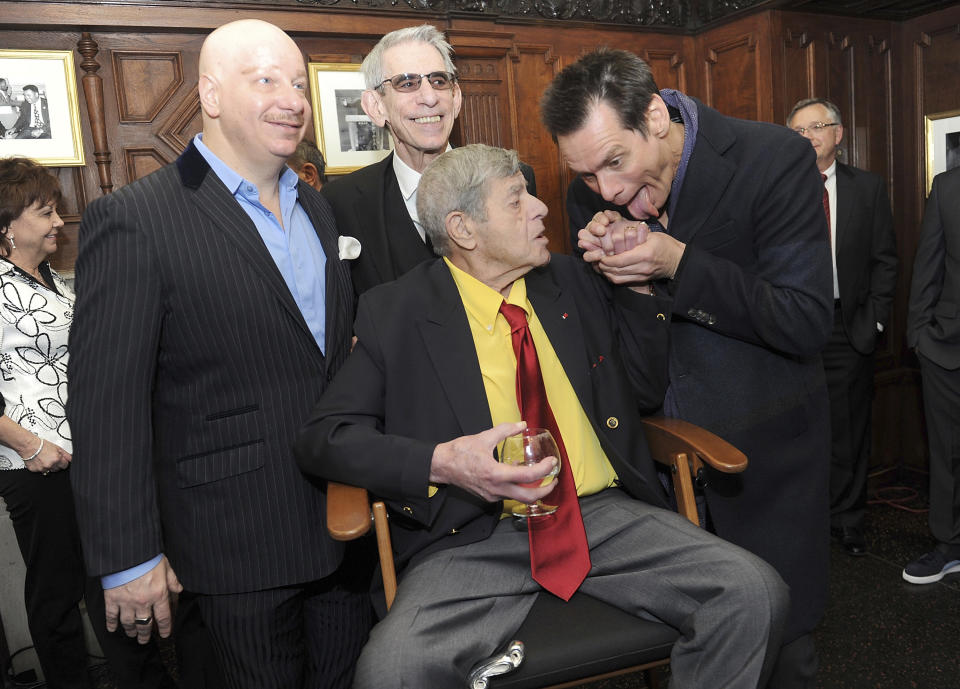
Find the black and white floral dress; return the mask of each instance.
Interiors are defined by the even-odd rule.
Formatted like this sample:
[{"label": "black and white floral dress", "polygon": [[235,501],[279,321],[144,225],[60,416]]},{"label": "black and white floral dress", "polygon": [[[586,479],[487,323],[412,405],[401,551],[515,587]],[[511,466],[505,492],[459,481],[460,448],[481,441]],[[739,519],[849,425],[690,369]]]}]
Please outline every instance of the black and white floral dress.
[{"label": "black and white floral dress", "polygon": [[[72,442],[65,412],[67,393],[68,336],[73,317],[75,296],[72,290],[56,272],[44,266],[56,291],[34,280],[6,260],[0,260],[0,390],[2,394],[5,414],[24,428],[72,453]],[[18,452],[0,443],[0,470],[22,469],[25,465]]]}]

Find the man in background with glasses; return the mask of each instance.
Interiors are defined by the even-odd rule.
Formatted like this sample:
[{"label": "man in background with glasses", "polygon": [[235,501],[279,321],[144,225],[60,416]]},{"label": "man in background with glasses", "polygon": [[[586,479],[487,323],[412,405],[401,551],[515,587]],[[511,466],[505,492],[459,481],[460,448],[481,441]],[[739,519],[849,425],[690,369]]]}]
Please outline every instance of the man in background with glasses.
[{"label": "man in background with glasses", "polygon": [[823,204],[830,233],[833,264],[834,327],[822,356],[829,396],[832,440],[830,482],[831,531],[851,556],[865,555],[867,549],[862,530],[867,494],[867,472],[871,448],[871,423],[875,344],[888,323],[896,280],[897,260],[891,208],[885,184],[881,176],[838,162],[843,131],[839,109],[827,99],[803,99],[794,106],[787,119],[787,126],[808,139],[816,152],[818,168],[824,181]]},{"label": "man in background with glasses", "polygon": [[[421,262],[436,257],[415,210],[420,175],[431,161],[450,148],[450,135],[462,104],[462,96],[452,58],[453,50],[440,31],[428,24],[400,29],[386,34],[367,55],[361,66],[366,86],[361,101],[363,110],[377,126],[387,128],[393,140],[395,150],[383,160],[327,184],[322,191],[333,207],[340,236],[354,236],[361,244],[361,254],[350,263],[357,296],[375,285],[396,279]],[[532,169],[520,164],[530,192],[536,194]]]}]

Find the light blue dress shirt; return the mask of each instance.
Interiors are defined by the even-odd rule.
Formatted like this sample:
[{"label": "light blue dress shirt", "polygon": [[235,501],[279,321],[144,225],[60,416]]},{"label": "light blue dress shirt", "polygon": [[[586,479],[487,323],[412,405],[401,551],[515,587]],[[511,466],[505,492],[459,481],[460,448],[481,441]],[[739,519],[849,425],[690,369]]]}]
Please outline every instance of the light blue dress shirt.
[{"label": "light blue dress shirt", "polygon": [[325,344],[325,274],[326,256],[318,236],[308,216],[298,201],[297,183],[301,180],[291,168],[285,168],[279,179],[279,191],[282,226],[274,214],[260,203],[257,187],[232,170],[202,143],[202,134],[197,134],[194,140],[195,146],[253,222],[285,281],[319,347],[323,352]]},{"label": "light blue dress shirt", "polygon": [[[308,216],[298,201],[298,175],[291,169],[286,167],[279,178],[279,197],[283,225],[260,201],[257,187],[234,171],[202,143],[202,134],[197,134],[193,141],[197,149],[254,223],[259,234],[280,272],[304,318],[319,348],[324,352],[325,340],[325,276],[326,256],[318,236]],[[115,588],[142,576],[160,563],[163,556],[159,553],[156,557],[133,568],[101,577],[103,589]]]}]

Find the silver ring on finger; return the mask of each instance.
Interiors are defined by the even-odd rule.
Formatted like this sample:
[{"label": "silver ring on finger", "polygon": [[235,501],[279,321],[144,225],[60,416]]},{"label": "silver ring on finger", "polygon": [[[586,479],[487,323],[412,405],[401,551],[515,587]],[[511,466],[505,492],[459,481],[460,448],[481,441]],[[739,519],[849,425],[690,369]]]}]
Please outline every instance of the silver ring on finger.
[{"label": "silver ring on finger", "polygon": [[150,625],[153,620],[153,615],[149,615],[141,618],[134,618],[134,624],[138,626],[143,626]]}]

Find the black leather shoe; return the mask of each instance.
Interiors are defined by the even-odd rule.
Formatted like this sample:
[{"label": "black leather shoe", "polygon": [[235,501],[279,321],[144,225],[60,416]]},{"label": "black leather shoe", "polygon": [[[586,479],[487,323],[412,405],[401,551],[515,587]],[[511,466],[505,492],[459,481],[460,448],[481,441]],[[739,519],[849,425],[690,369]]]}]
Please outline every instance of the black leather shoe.
[{"label": "black leather shoe", "polygon": [[864,538],[859,528],[852,526],[834,527],[831,530],[832,535],[839,541],[847,553],[852,556],[862,556],[866,554],[867,550]]}]

